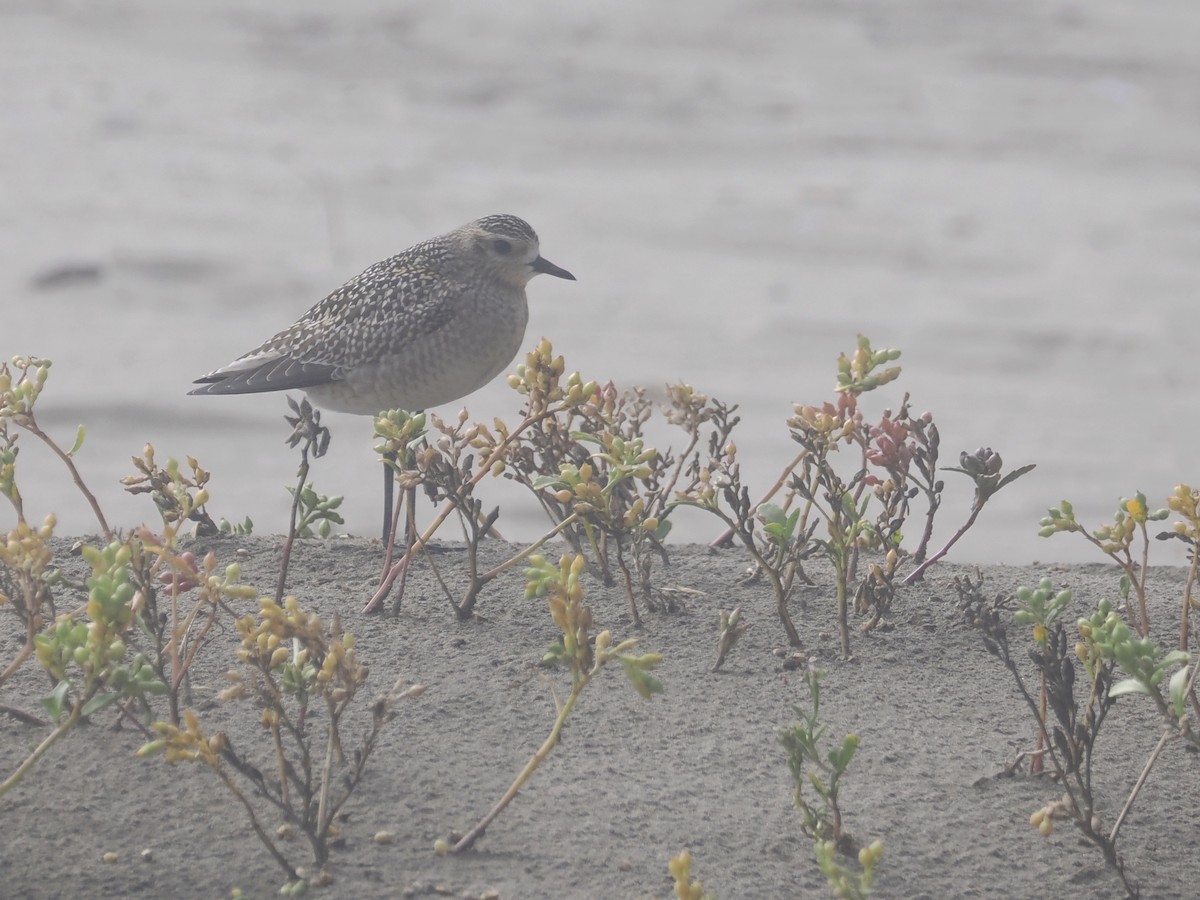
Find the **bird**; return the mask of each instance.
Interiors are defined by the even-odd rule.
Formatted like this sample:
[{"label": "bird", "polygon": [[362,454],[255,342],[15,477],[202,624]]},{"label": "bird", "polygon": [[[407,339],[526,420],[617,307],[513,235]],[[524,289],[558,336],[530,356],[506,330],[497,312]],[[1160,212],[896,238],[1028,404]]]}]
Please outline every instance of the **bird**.
[{"label": "bird", "polygon": [[[420,411],[464,398],[499,375],[520,351],[528,319],[526,284],[539,273],[575,281],[575,275],[541,257],[539,238],[529,223],[512,214],[488,215],[373,264],[320,301],[294,323],[230,363],[195,380],[191,395],[224,395],[302,389],[316,406],[329,410],[371,416],[393,409]],[[384,539],[386,544],[391,522],[392,470],[385,466]]]}]

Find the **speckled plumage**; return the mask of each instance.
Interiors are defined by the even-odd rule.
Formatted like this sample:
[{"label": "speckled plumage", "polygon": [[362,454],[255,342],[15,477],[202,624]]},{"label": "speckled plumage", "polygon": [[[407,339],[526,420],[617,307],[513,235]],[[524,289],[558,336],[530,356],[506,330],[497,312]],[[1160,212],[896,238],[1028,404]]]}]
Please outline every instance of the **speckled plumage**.
[{"label": "speckled plumage", "polygon": [[573,280],[573,275],[541,258],[537,235],[525,221],[512,215],[492,215],[416,245],[363,271],[310,309],[297,322],[233,362],[197,380],[193,394],[228,394],[303,389],[317,405],[331,410],[372,415],[389,408],[419,410],[460,399],[490,381],[508,365],[520,349],[528,317],[525,284],[539,272]]}]

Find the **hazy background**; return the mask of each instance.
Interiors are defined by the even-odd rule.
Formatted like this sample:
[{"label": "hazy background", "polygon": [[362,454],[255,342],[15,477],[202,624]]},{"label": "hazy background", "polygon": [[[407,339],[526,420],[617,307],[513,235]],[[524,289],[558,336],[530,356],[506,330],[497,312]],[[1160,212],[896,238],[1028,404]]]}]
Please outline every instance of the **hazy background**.
[{"label": "hazy background", "polygon": [[[192,454],[213,472],[211,512],[282,531],[297,458],[284,448],[283,397],[186,398],[191,380],[258,344],[368,264],[485,213],[515,212],[538,228],[545,256],[577,274],[577,284],[542,277],[532,283],[528,345],[545,334],[584,376],[655,387],[675,379],[743,407],[739,446],[753,490],[764,489],[793,451],[784,423],[793,403],[832,399],[834,360],[860,333],[904,351],[902,381],[870,409],[907,391],[940,422],[946,465],[963,449],[993,445],[1011,466],[1036,461],[1039,469],[996,497],[954,558],[974,562],[1099,559],[1079,538],[1038,539],[1037,519],[1063,496],[1091,523],[1110,517],[1118,497],[1142,488],[1157,507],[1176,481],[1198,480],[1195,381],[1200,260],[1200,6],[1194,2],[937,2],[451,3],[0,0],[0,356],[39,354],[56,362],[39,418],[68,446],[79,422],[89,426],[79,465],[118,525],[157,520],[147,499],[127,497],[117,483],[147,440],[165,457]],[[348,531],[377,534],[380,478],[368,419],[328,414],[334,448],[312,473],[319,491],[344,495]],[[30,516],[57,511],[64,535],[96,528],[60,464],[25,436],[19,473]],[[500,526],[508,538],[529,538],[541,525],[533,498],[495,494],[505,501]],[[520,400],[501,381],[468,399],[473,417],[515,416]],[[954,491],[939,516],[941,540],[964,519],[971,492],[962,476],[946,476]],[[695,540],[713,536],[714,524],[700,518],[680,532]]]}]

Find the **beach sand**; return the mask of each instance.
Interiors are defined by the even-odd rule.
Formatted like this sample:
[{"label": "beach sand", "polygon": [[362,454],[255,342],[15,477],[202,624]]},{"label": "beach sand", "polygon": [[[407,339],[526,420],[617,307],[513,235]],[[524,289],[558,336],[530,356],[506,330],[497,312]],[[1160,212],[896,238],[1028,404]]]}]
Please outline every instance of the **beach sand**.
[{"label": "beach sand", "polygon": [[[656,587],[696,590],[676,612],[644,612],[644,628],[633,629],[623,591],[585,579],[596,624],[662,655],[662,695],[639,699],[617,668],[605,669],[584,694],[554,752],[471,852],[439,858],[433,841],[472,826],[497,800],[548,733],[566,676],[538,665],[556,632],[543,600],[524,600],[520,567],[497,579],[480,597],[477,621],[458,622],[426,561],[415,563],[399,610],[365,617],[359,611],[380,578],[382,548],[376,540],[302,540],[293,555],[287,590],[327,620],[336,610],[370,671],[364,702],[402,676],[427,688],[388,727],[347,810],[344,845],[330,859],[333,884],[318,896],[366,898],[429,896],[527,898],[669,897],[668,859],[686,847],[694,854],[693,874],[720,898],[830,897],[791,800],[792,784],[777,734],[809,700],[801,672],[784,668],[787,646],[768,586],[743,584],[747,555],[694,545],[671,548],[670,565],[656,570]],[[1010,677],[963,619],[951,580],[976,570],[940,564],[920,583],[898,591],[886,630],[854,634],[852,659],[838,659],[831,571],[812,563],[815,586],[800,588],[791,605],[808,652],[826,672],[820,713],[831,741],[854,732],[862,741],[840,792],[846,828],[860,840],[886,843],[876,882],[877,896],[890,898],[1121,897],[1118,879],[1065,822],[1046,840],[1029,824],[1029,815],[1062,793],[1048,778],[1001,774],[1021,750],[1032,750],[1033,722]],[[248,897],[273,895],[284,877],[252,833],[242,809],[203,766],[134,758],[143,737],[131,727],[113,731],[108,713],[69,735],[2,803],[1,871],[5,897],[228,897],[235,887]],[[1122,829],[1120,849],[1145,898],[1194,897],[1200,866],[1191,838],[1199,796],[1194,757],[1175,741],[1165,750]],[[1105,827],[1112,822],[1161,732],[1147,697],[1121,698],[1102,729],[1093,772]],[[1116,597],[1119,575],[1112,566],[984,567],[982,594],[1005,594],[1046,576],[1076,594],[1067,621],[1090,612],[1101,597]],[[242,580],[272,595],[283,538],[258,536],[190,541],[189,548],[242,564]],[[201,721],[271,771],[269,749],[254,705],[241,701],[200,711]],[[206,706],[234,663],[235,633],[227,622],[200,654],[193,683],[197,705]],[[1165,567],[1151,573],[1152,615],[1160,641],[1172,641],[1186,573]],[[720,608],[742,607],[751,626],[720,671],[713,674]],[[10,770],[47,730],[4,719],[0,750]],[[33,711],[48,688],[45,673],[28,664],[2,700]],[[452,592],[464,586],[464,549],[451,543],[431,556]],[[490,542],[482,559],[492,565],[521,548]],[[58,543],[68,573],[83,575],[83,563]],[[300,839],[283,844],[296,863],[309,859]],[[0,657],[11,659],[19,642],[6,627]],[[377,831],[394,832],[394,844],[374,843]],[[1015,629],[1012,644],[1020,649],[1029,636]],[[260,806],[267,828],[281,820]],[[60,610],[77,600],[60,590]]]}]

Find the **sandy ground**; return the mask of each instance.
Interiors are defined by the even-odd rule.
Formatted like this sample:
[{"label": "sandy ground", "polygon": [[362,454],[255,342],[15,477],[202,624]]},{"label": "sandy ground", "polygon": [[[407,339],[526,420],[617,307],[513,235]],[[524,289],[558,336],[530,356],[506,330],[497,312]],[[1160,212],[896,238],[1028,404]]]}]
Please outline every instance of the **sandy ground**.
[{"label": "sandy ground", "polygon": [[[282,398],[185,398],[191,380],[263,341],[367,265],[485,213],[516,212],[538,228],[547,257],[577,274],[579,283],[533,282],[528,345],[544,334],[585,377],[654,389],[678,379],[743,408],[742,459],[751,486],[770,484],[793,448],[783,425],[793,403],[829,400],[836,356],[861,332],[905,352],[902,388],[939,418],[946,457],[992,445],[1013,465],[1036,461],[1038,470],[996,498],[987,516],[995,531],[969,534],[958,559],[983,563],[1089,559],[1088,548],[1036,538],[1036,519],[1065,496],[1091,522],[1138,489],[1162,499],[1178,481],[1194,479],[1199,420],[1185,414],[1200,280],[1200,5],[1191,0],[1133,4],[1120,0],[935,0],[790,3],[698,0],[677,11],[638,0],[434,4],[375,0],[208,0],[0,0],[0,184],[0,357],[32,353],[56,360],[44,421],[69,443],[79,422],[90,428],[80,464],[117,520],[142,514],[116,483],[148,440],[165,456],[194,455],[215,474],[217,514],[274,528],[285,517],[293,462],[280,454]],[[336,440],[318,487],[344,497],[349,531],[376,534],[377,472],[367,420],[331,415]],[[23,459],[30,508],[58,512],[67,534],[94,527],[52,458],[29,450]],[[498,383],[467,401],[479,420],[515,414],[514,398]],[[539,525],[535,504],[504,498],[507,537],[521,541]],[[950,477],[947,510],[969,504],[970,486]]]},{"label": "sandy ground", "polygon": [[[773,652],[784,643],[768,589],[740,584],[746,557],[696,546],[677,547],[657,583],[702,591],[681,612],[649,614],[639,635],[645,649],[662,652],[665,694],[643,702],[615,670],[588,688],[557,749],[471,853],[445,858],[433,854],[433,840],[472,825],[496,800],[547,734],[553,715],[550,685],[564,680],[537,665],[555,633],[543,601],[523,601],[521,574],[506,575],[483,595],[477,622],[458,624],[425,563],[415,567],[398,614],[364,617],[357,612],[379,578],[379,543],[335,538],[301,543],[294,558],[289,588],[325,617],[338,608],[370,671],[371,694],[403,675],[428,687],[391,725],[350,808],[345,847],[333,855],[331,897],[478,896],[492,890],[501,898],[668,897],[667,859],[685,846],[696,856],[694,873],[723,899],[829,896],[791,803],[791,780],[775,732],[794,720],[793,705],[807,701],[805,685]],[[830,573],[815,565],[816,584],[794,602],[803,638],[827,673],[823,709],[832,736],[859,733],[862,742],[841,795],[848,828],[859,837],[886,842],[877,895],[890,898],[1119,897],[1118,881],[1066,825],[1044,840],[1027,823],[1031,813],[1059,793],[1049,781],[997,775],[1031,739],[1030,720],[1008,676],[959,617],[949,579],[962,568],[937,567],[926,583],[900,591],[891,630],[855,637],[853,659],[843,663],[834,655]],[[1,805],[0,875],[6,897],[227,897],[236,886],[252,898],[273,895],[282,877],[216,779],[200,767],[136,760],[137,733],[110,730],[106,719],[72,733]],[[1125,859],[1147,898],[1193,898],[1200,868],[1191,838],[1200,796],[1193,757],[1174,743],[1160,760],[1122,832]],[[1125,697],[1105,724],[1095,770],[1102,815],[1111,822],[1159,734],[1148,702]],[[1072,618],[1116,591],[1116,572],[1097,566],[983,569],[986,593],[1002,593],[1046,575],[1076,591]],[[243,580],[269,591],[277,570],[280,538],[201,541],[225,561],[244,548]],[[713,674],[718,608],[742,605],[752,625],[721,673]],[[202,714],[243,748],[264,749],[255,710],[228,705]],[[1171,634],[1184,572],[1166,567],[1152,573],[1153,614],[1161,635]],[[633,635],[622,593],[588,582],[587,595],[599,626]],[[225,631],[205,648],[195,681],[201,697],[220,685],[234,639]],[[39,740],[42,730],[7,720],[0,732],[0,755],[10,764]],[[47,684],[29,665],[3,702],[33,708]],[[450,545],[435,557],[449,584],[462,585],[462,550]],[[5,616],[0,658],[10,658],[17,645]],[[394,845],[373,843],[378,830],[394,831]],[[491,545],[486,557],[497,561],[513,546]],[[306,847],[293,842],[286,847],[303,861]]]}]

